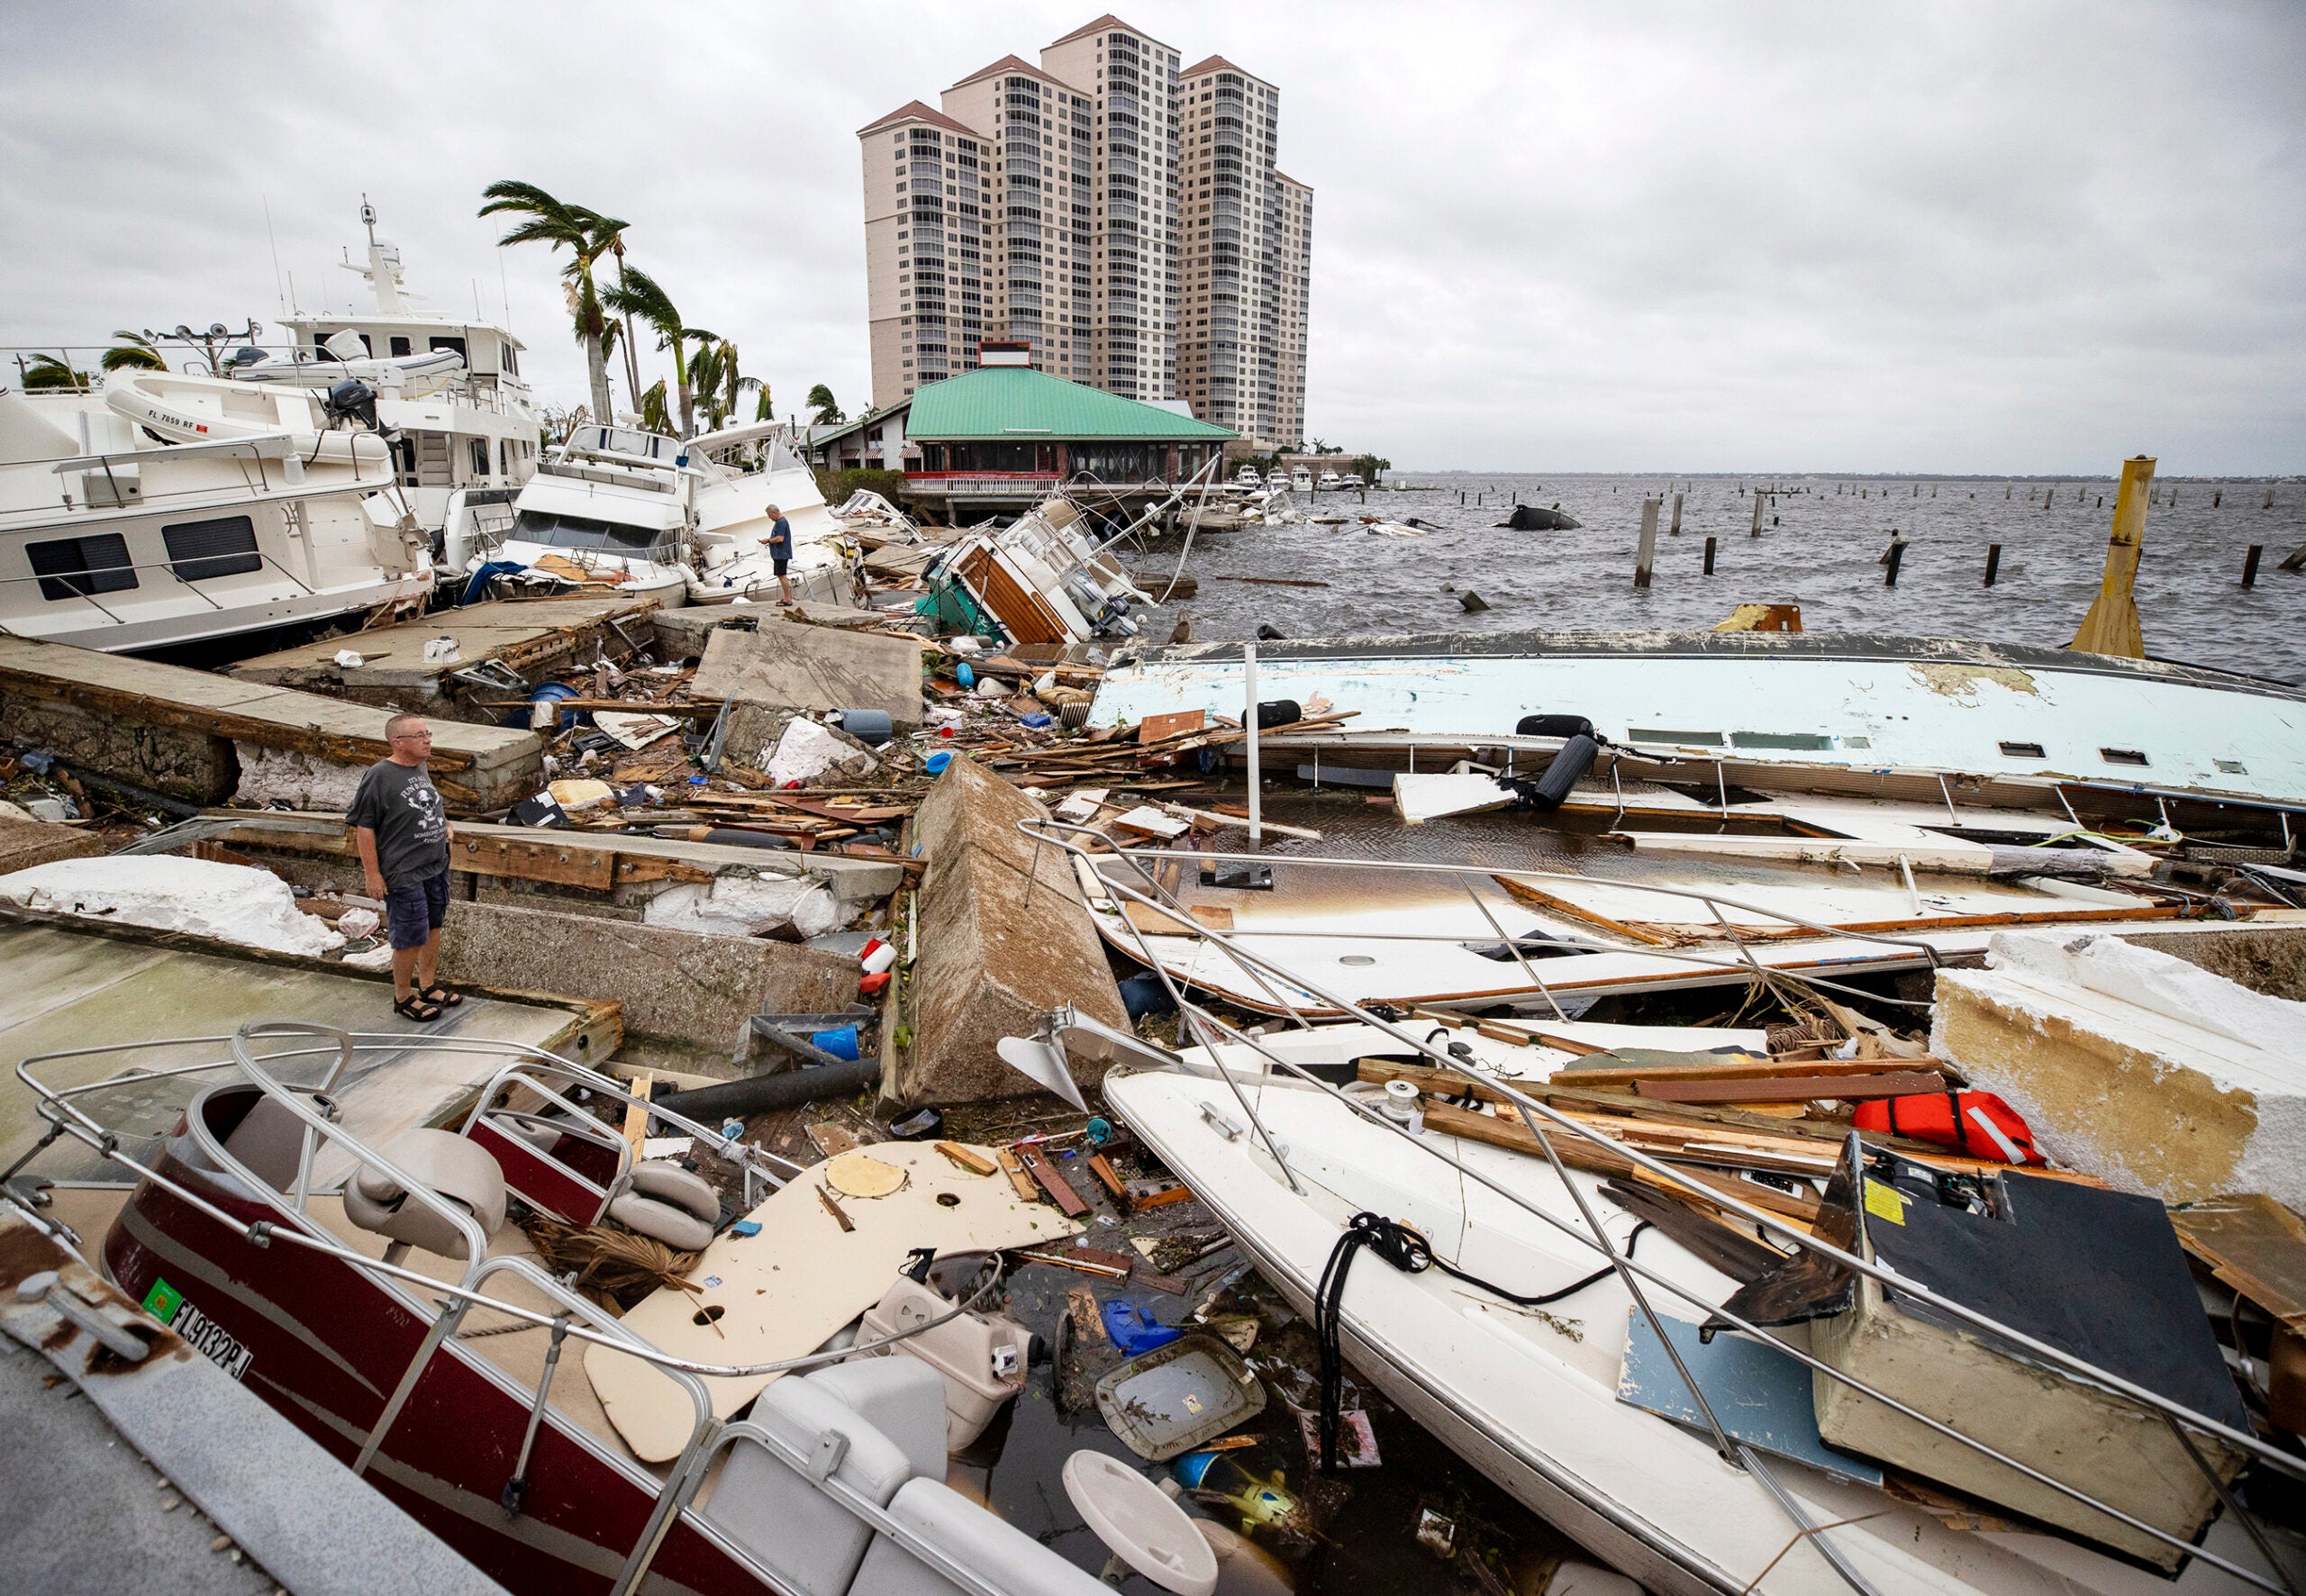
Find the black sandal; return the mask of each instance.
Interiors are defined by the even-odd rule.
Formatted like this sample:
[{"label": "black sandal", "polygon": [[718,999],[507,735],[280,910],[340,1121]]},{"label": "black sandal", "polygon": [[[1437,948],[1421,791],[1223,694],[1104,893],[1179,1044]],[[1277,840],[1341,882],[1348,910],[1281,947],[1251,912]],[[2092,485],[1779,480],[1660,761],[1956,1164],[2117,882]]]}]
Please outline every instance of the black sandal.
[{"label": "black sandal", "polygon": [[415,995],[426,1002],[440,1008],[458,1006],[463,1002],[461,994],[437,984],[418,991]]},{"label": "black sandal", "polygon": [[430,1002],[420,994],[396,1001],[393,1005],[394,1011],[406,1019],[422,1023],[435,1020],[440,1017],[442,1010]]}]

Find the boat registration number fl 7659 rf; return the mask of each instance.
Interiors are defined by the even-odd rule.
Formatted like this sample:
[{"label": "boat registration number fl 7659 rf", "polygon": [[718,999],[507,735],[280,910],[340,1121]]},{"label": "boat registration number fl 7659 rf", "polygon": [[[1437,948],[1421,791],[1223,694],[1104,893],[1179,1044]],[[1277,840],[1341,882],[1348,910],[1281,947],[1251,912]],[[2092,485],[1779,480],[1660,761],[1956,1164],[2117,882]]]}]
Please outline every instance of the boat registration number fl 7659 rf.
[{"label": "boat registration number fl 7659 rf", "polygon": [[157,1279],[142,1302],[145,1310],[236,1380],[242,1378],[253,1356],[249,1349],[191,1303],[181,1292],[162,1278]]}]

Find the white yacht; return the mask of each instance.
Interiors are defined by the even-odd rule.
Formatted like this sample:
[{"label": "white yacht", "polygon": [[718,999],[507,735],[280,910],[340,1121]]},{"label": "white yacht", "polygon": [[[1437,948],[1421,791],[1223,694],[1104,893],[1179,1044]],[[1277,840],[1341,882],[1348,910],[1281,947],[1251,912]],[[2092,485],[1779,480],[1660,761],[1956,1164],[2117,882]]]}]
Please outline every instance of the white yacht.
[{"label": "white yacht", "polygon": [[[515,499],[513,526],[491,557],[567,585],[607,587],[657,598],[667,606],[772,600],[781,596],[766,544],[773,521],[765,510],[774,503],[791,523],[794,549],[787,576],[795,598],[849,606],[858,603],[857,582],[842,524],[825,505],[813,473],[785,445],[775,424],[763,422],[683,440],[626,426],[581,425],[546,458]],[[767,446],[764,469],[742,473],[715,461],[713,454],[762,442]]]},{"label": "white yacht", "polygon": [[541,416],[519,370],[520,340],[497,322],[413,308],[397,246],[377,236],[375,210],[364,203],[360,217],[369,235],[365,261],[341,264],[362,277],[375,301],[375,311],[337,315],[296,311],[283,319],[291,339],[285,349],[243,349],[227,365],[228,375],[242,382],[286,383],[324,391],[350,376],[376,389],[379,419],[394,434],[391,465],[420,524],[434,536],[436,552],[486,540],[510,521],[510,501],[536,469]]},{"label": "white yacht", "polygon": [[1365,488],[1367,484],[1358,472],[1348,472],[1340,476],[1338,486],[1347,490],[1357,490]]},{"label": "white yacht", "polygon": [[1263,477],[1255,467],[1245,463],[1240,467],[1236,475],[1236,482],[1242,485],[1254,487],[1262,485]]},{"label": "white yacht", "polygon": [[1314,479],[1310,470],[1302,466],[1292,470],[1289,476],[1289,485],[1293,492],[1312,493],[1314,487]]},{"label": "white yacht", "polygon": [[1339,475],[1332,471],[1323,470],[1318,479],[1318,486],[1321,490],[1332,491],[1339,489],[1343,484]]},{"label": "white yacht", "polygon": [[108,651],[132,652],[337,620],[421,612],[434,584],[429,536],[416,522],[377,425],[372,391],[356,383],[325,396],[299,386],[266,392],[222,378],[148,371],[112,373],[99,393],[18,394],[0,389],[0,631]]}]

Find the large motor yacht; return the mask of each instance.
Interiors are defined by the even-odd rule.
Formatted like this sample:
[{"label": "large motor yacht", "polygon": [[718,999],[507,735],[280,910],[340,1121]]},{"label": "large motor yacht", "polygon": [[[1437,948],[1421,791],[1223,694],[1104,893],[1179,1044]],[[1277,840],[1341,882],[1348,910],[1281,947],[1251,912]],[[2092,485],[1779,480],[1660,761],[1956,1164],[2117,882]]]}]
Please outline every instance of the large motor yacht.
[{"label": "large motor yacht", "polygon": [[413,514],[376,416],[373,390],[350,381],[327,396],[299,386],[268,391],[217,377],[138,370],[112,374],[100,393],[0,394],[0,631],[108,651],[136,652],[255,632],[421,611],[434,583],[429,538]]},{"label": "large motor yacht", "polygon": [[[765,512],[774,503],[791,524],[794,549],[786,575],[795,599],[854,606],[859,594],[842,523],[825,504],[813,473],[789,451],[774,423],[762,422],[680,440],[628,426],[579,425],[549,457],[515,500],[513,526],[492,557],[568,585],[614,588],[672,605],[777,599],[781,594],[766,544],[775,520]],[[767,449],[762,470],[740,472],[713,458],[749,446]]]}]

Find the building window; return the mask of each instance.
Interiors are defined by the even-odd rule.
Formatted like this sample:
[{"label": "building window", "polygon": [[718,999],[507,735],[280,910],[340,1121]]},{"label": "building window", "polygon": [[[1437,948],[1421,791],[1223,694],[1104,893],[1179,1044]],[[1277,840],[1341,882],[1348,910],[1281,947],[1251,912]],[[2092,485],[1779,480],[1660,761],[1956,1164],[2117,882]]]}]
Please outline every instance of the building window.
[{"label": "building window", "polygon": [[99,533],[26,544],[26,554],[44,600],[53,601],[136,588],[139,585],[123,537],[117,533]]},{"label": "building window", "polygon": [[174,573],[184,581],[194,581],[233,575],[258,573],[263,568],[250,517],[240,514],[162,527],[162,536]]}]

